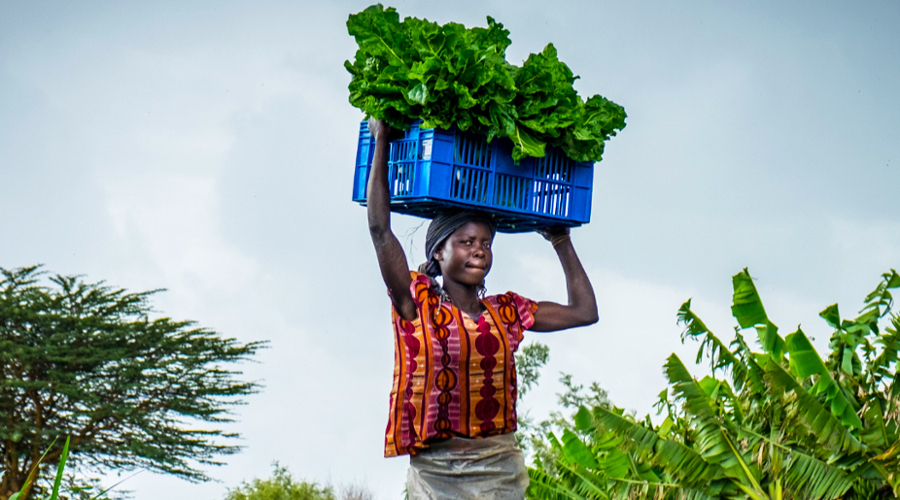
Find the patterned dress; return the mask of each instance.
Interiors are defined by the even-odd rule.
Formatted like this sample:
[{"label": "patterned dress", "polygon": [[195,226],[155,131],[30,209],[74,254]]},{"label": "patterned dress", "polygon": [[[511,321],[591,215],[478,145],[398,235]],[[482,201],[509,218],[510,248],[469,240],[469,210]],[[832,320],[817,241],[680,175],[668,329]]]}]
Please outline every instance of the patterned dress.
[{"label": "patterned dress", "polygon": [[432,290],[427,276],[412,271],[411,289],[418,315],[414,321],[406,321],[394,310],[392,314],[395,338],[395,364],[390,403],[390,414],[385,436],[385,457],[414,454],[428,447],[428,441],[453,437],[480,438],[514,432],[517,425],[515,406],[517,394],[514,355],[525,331],[533,325],[537,304],[512,292],[487,297],[482,302],[487,309],[474,320],[447,301],[442,302],[437,294]]}]

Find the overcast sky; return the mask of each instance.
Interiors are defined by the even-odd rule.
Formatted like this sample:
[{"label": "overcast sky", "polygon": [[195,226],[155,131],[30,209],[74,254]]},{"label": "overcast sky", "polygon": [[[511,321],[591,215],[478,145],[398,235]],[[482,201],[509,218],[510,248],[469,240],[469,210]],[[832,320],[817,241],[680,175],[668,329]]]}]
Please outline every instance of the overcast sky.
[{"label": "overcast sky", "polygon": [[[167,288],[153,303],[160,314],[191,320],[242,341],[269,340],[272,346],[244,368],[246,377],[266,384],[236,415],[245,450],[208,473],[221,481],[197,485],[146,472],[124,484],[140,500],[183,498],[221,499],[227,487],[269,473],[275,459],[299,477],[335,485],[365,484],[384,500],[401,496],[408,460],[381,458],[393,358],[389,304],[368,238],[364,209],[349,201],[360,113],[347,103],[348,76],[341,63],[354,55],[355,41],[345,33],[346,16],[367,7],[367,2],[31,2],[7,0],[0,7],[0,266],[10,268],[41,263],[52,273],[80,274],[134,291]],[[481,0],[468,2],[396,2],[399,14],[481,26],[490,14],[512,31],[508,59],[516,65],[551,41],[576,75],[581,95],[600,94],[626,107],[628,126],[610,142],[594,177],[593,221],[572,236],[598,293],[601,321],[578,331],[526,335],[549,345],[551,357],[539,388],[528,394],[520,410],[539,418],[555,408],[558,372],[572,373],[580,384],[598,380],[616,404],[645,414],[664,384],[661,365],[673,350],[690,362],[697,345],[680,346],[674,313],[688,297],[706,322],[727,339],[734,323],[729,311],[732,275],[749,266],[773,320],[786,334],[800,324],[824,347],[830,332],[816,313],[837,301],[850,316],[886,270],[900,266],[900,7],[897,1],[838,2],[538,2]],[[499,236],[488,293],[510,290],[538,300],[565,300],[564,277],[549,244],[535,234]],[[415,265],[424,259],[421,220],[395,215],[394,224]]]}]

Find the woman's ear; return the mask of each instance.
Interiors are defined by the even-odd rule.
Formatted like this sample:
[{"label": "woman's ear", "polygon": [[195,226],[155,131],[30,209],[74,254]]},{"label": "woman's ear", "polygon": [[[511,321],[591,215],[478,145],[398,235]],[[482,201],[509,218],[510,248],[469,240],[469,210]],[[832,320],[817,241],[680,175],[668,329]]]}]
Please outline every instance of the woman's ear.
[{"label": "woman's ear", "polygon": [[444,261],[443,255],[446,244],[447,243],[442,243],[441,245],[437,247],[434,251],[433,257],[435,261],[442,262]]}]

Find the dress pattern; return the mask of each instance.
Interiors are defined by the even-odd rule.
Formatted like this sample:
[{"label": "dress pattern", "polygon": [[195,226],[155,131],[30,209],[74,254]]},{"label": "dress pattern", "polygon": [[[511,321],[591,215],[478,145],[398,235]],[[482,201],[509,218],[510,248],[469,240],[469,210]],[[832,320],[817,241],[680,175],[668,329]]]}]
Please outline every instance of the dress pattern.
[{"label": "dress pattern", "polygon": [[517,423],[515,409],[517,394],[514,355],[525,331],[533,325],[537,303],[511,292],[487,297],[481,301],[487,310],[474,320],[431,290],[428,276],[413,272],[411,288],[418,314],[414,321],[406,321],[394,311],[392,315],[395,335],[395,366],[390,401],[390,412],[385,439],[385,457],[416,453],[427,447],[429,440],[453,437],[481,438],[515,431]]}]

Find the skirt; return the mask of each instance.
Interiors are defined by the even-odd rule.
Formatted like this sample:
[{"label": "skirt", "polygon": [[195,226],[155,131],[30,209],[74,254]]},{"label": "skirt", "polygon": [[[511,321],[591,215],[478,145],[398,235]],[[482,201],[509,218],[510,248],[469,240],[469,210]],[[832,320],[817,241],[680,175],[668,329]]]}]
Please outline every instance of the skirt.
[{"label": "skirt", "polygon": [[509,433],[482,439],[454,438],[431,444],[429,448],[411,457],[407,480],[408,500],[523,500],[525,491],[530,483],[522,452],[518,449],[514,433]]}]

